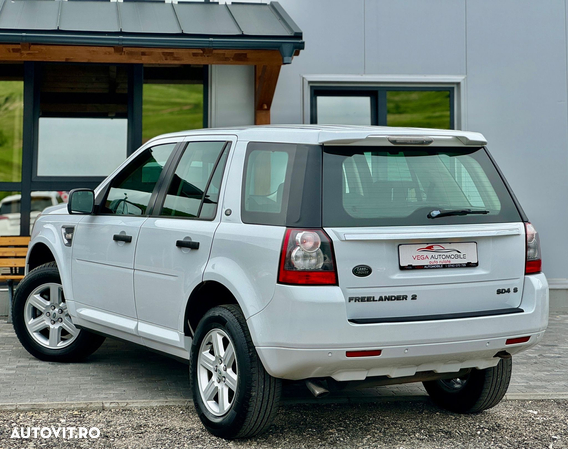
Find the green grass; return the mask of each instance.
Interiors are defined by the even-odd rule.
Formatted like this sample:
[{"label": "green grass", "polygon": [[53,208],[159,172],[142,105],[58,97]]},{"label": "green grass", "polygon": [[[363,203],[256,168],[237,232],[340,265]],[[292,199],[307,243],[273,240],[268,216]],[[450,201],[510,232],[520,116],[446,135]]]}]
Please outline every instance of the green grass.
[{"label": "green grass", "polygon": [[19,182],[21,178],[22,142],[23,106],[23,82],[13,81],[0,81],[0,181],[7,182]]},{"label": "green grass", "polygon": [[449,92],[445,91],[389,91],[387,94],[387,126],[414,127],[450,129],[450,111]]},{"label": "green grass", "polygon": [[203,85],[145,84],[143,88],[143,143],[160,134],[185,130],[203,128]]}]

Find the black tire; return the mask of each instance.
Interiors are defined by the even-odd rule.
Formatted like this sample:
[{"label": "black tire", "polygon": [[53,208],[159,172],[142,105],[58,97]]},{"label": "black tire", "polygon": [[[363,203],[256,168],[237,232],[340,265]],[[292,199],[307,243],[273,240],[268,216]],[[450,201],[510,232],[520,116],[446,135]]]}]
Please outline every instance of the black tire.
[{"label": "black tire", "polygon": [[467,375],[461,378],[423,382],[425,388],[434,403],[443,408],[458,413],[477,413],[496,406],[503,398],[509,386],[512,370],[512,358],[500,359],[497,366],[481,370],[474,369]]},{"label": "black tire", "polygon": [[[14,295],[12,319],[15,332],[20,342],[29,353],[40,360],[59,362],[76,362],[85,359],[100,347],[105,338],[82,329],[77,329],[72,323],[67,311],[59,272],[56,264],[52,262],[40,266],[30,272],[20,283]],[[32,329],[32,322],[44,328]]]},{"label": "black tire", "polygon": [[[249,331],[240,308],[235,305],[226,305],[212,308],[199,323],[192,343],[190,365],[190,382],[193,399],[198,415],[205,427],[214,435],[225,439],[248,438],[266,431],[271,424],[277,411],[281,393],[281,380],[270,376],[264,368],[253,345]],[[230,365],[215,365],[216,371],[201,362],[214,359],[214,365],[218,362],[212,342],[215,337],[221,338],[223,348],[221,357],[225,357],[226,352],[230,352],[229,345],[233,345],[235,355],[234,360],[227,354]],[[213,384],[209,401],[204,399],[209,384]],[[229,399],[226,409],[222,407],[221,393]],[[231,385],[236,385],[236,391],[231,390]],[[230,380],[226,384],[224,375]]]}]

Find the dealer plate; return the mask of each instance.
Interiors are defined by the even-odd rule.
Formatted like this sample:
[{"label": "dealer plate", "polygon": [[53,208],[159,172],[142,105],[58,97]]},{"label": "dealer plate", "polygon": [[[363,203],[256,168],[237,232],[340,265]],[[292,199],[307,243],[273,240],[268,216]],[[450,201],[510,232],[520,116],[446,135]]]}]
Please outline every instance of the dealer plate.
[{"label": "dealer plate", "polygon": [[459,243],[413,244],[407,244],[399,245],[399,265],[402,270],[412,269],[437,268],[450,268],[473,267],[478,266],[477,242],[461,242]]}]

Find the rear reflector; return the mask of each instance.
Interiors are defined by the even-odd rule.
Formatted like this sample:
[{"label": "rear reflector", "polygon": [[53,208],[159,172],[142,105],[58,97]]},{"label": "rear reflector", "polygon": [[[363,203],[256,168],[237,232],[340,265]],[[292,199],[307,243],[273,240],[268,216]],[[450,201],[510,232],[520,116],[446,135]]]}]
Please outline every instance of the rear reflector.
[{"label": "rear reflector", "polygon": [[542,265],[542,261],[541,260],[538,260],[534,261],[527,261],[525,270],[526,274],[530,274],[539,273],[541,272]]},{"label": "rear reflector", "polygon": [[506,341],[506,345],[508,345],[524,343],[528,342],[530,340],[530,336],[525,336],[527,337],[522,337],[507,339]]},{"label": "rear reflector", "polygon": [[382,352],[382,350],[367,350],[363,351],[347,351],[346,353],[346,357],[365,357],[380,356]]}]

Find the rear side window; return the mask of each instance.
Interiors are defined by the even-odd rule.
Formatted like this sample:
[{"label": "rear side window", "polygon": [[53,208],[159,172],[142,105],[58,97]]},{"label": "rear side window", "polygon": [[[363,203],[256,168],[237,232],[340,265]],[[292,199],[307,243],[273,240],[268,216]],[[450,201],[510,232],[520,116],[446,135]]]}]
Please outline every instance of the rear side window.
[{"label": "rear side window", "polygon": [[290,173],[289,165],[291,156],[285,149],[273,151],[257,150],[250,151],[247,167],[245,193],[245,212],[258,212],[277,215],[282,213],[284,196],[284,189],[286,182],[286,175]]},{"label": "rear side window", "polygon": [[[326,147],[324,151],[324,209],[323,214],[324,226],[391,226],[504,222],[521,220],[520,216],[507,189],[484,149],[440,148],[406,148],[386,151],[381,148],[376,151],[367,147]],[[478,214],[428,218],[428,214],[433,211],[456,211],[466,209],[474,211]]]},{"label": "rear side window", "polygon": [[247,146],[242,191],[241,216],[244,223],[269,225],[314,227],[321,226],[321,146],[274,143],[252,142]]},{"label": "rear side window", "polygon": [[222,176],[228,152],[228,144],[224,142],[213,142],[192,142],[188,144],[172,178],[160,215],[174,217],[213,219],[216,213]]}]

